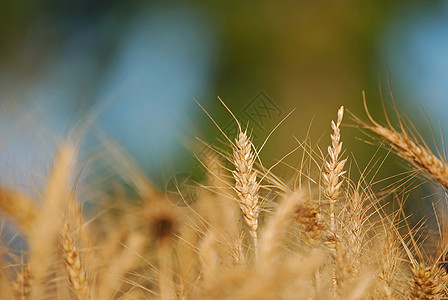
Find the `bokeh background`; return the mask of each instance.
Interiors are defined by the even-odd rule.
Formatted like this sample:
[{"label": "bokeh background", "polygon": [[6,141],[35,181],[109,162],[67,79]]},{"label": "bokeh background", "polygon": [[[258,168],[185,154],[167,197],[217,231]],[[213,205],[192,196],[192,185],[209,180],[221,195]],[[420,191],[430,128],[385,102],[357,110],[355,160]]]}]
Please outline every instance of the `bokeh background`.
[{"label": "bokeh background", "polygon": [[[290,112],[295,109],[271,137],[262,154],[265,165],[270,166],[308,137],[311,144],[319,143],[324,150],[329,141],[330,124],[340,106],[365,119],[361,91],[365,89],[370,110],[380,120],[384,120],[381,100],[394,115],[390,89],[402,113],[407,115],[424,135],[429,133],[423,107],[437,133],[446,125],[445,117],[448,107],[448,5],[446,1],[387,0],[347,1],[148,1],[57,1],[53,0],[33,1],[1,0],[0,5],[0,148],[3,180],[19,181],[32,179],[31,173],[48,169],[48,164],[38,163],[52,157],[55,144],[68,134],[75,124],[83,123],[94,112],[92,131],[86,138],[83,147],[95,149],[95,135],[107,136],[122,145],[156,183],[162,186],[171,175],[181,172],[197,172],[198,165],[192,153],[201,151],[197,137],[213,145],[220,136],[217,129],[195,101],[199,102],[221,127],[231,130],[233,119],[216,98],[220,96],[234,113],[253,130],[255,144],[259,146],[272,129]],[[347,156],[355,155],[361,171],[378,148],[366,142],[370,140],[356,127],[347,114],[344,122],[343,138]],[[403,163],[397,162],[383,168],[381,172],[398,173]],[[278,166],[278,173],[287,176],[293,171],[285,164]],[[299,154],[291,157],[287,164],[298,165]]]}]

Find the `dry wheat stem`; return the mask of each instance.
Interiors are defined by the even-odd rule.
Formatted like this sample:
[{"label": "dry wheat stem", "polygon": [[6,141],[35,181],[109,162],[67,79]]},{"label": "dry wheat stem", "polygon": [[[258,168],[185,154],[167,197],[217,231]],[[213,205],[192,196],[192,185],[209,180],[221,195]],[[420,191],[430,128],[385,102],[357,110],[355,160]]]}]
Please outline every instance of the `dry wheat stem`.
[{"label": "dry wheat stem", "polygon": [[254,243],[255,255],[257,255],[258,241],[257,231],[258,225],[258,218],[261,208],[259,201],[258,193],[260,186],[257,180],[257,171],[253,169],[255,158],[255,154],[252,149],[253,145],[245,131],[240,131],[238,138],[235,139],[235,145],[233,151],[233,162],[236,169],[232,173],[235,180],[235,190],[240,200],[239,203],[245,220],[250,229],[250,233]]}]

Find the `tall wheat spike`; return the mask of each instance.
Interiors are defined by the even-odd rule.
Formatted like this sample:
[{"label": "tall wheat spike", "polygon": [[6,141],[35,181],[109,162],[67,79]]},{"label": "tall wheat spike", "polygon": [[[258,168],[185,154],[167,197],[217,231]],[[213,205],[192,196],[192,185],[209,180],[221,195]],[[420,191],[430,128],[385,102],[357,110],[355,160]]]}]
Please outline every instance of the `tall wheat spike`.
[{"label": "tall wheat spike", "polygon": [[[342,122],[345,107],[341,106],[338,111],[337,115],[338,117],[336,122],[331,121],[331,127],[334,132],[330,135],[331,139],[331,146],[328,147],[328,151],[329,159],[324,163],[325,172],[322,172],[323,190],[323,194],[329,201],[330,227],[329,245],[335,258],[336,266],[339,266],[342,259],[341,254],[341,245],[336,237],[335,204],[340,194],[340,189],[343,182],[340,177],[346,173],[343,169],[347,159],[340,160],[340,156],[342,152],[342,142],[340,142],[340,126]],[[333,285],[333,297],[337,298],[338,277],[335,268],[332,269]]]},{"label": "tall wheat spike", "polygon": [[331,139],[331,144],[328,148],[329,159],[325,163],[325,172],[322,173],[322,177],[324,185],[324,196],[329,200],[330,206],[330,229],[333,234],[335,230],[335,218],[334,205],[340,193],[340,188],[343,182],[340,177],[346,173],[343,169],[347,159],[340,160],[340,156],[342,152],[342,142],[340,142],[340,126],[342,122],[344,112],[344,108],[342,105],[337,112],[338,117],[337,122],[331,121],[331,127],[334,132],[330,135]]},{"label": "tall wheat spike", "polygon": [[261,208],[258,193],[260,186],[257,180],[257,172],[253,167],[255,159],[255,154],[253,151],[253,145],[246,132],[241,130],[241,127],[239,134],[235,141],[233,152],[233,162],[236,169],[232,173],[235,180],[235,190],[240,200],[239,203],[245,220],[250,229],[250,233],[254,243],[255,255],[257,255],[258,247],[258,237],[257,233],[258,223],[258,219]]}]

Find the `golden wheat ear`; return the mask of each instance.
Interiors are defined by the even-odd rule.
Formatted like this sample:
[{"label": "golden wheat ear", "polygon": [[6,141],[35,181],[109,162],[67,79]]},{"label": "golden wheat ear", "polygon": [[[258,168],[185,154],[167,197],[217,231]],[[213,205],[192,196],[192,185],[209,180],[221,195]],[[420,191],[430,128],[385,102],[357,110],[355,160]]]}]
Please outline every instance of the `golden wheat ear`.
[{"label": "golden wheat ear", "polygon": [[343,182],[340,177],[345,174],[344,167],[347,159],[341,160],[340,156],[342,155],[342,143],[340,140],[340,125],[341,125],[344,113],[344,107],[342,106],[338,109],[337,117],[338,115],[337,122],[331,121],[331,127],[334,132],[330,135],[331,139],[331,146],[328,147],[328,153],[329,157],[324,166],[326,172],[322,172],[322,179],[324,184],[323,189],[323,193],[330,203],[330,229],[333,234],[335,230],[335,217],[334,206],[340,193],[340,189]]},{"label": "golden wheat ear", "polygon": [[78,300],[85,300],[90,299],[90,290],[89,283],[87,280],[85,268],[82,261],[78,247],[70,227],[67,221],[65,221],[62,227],[61,243],[62,245],[62,253],[64,260],[66,268],[69,281],[69,284],[74,296]]},{"label": "golden wheat ear", "polygon": [[235,146],[233,150],[233,161],[235,169],[232,173],[235,180],[235,190],[240,200],[239,204],[245,220],[250,229],[250,233],[254,243],[255,256],[257,255],[258,239],[257,233],[258,223],[258,219],[261,209],[261,207],[258,194],[260,186],[257,180],[257,172],[253,167],[255,160],[255,154],[252,150],[253,146],[245,131],[240,131],[238,138],[235,141]]},{"label": "golden wheat ear", "polygon": [[430,150],[428,146],[424,145],[411,136],[411,134],[405,130],[404,126],[401,124],[401,132],[399,132],[390,124],[386,127],[381,125],[373,119],[368,110],[367,107],[364,94],[363,93],[365,110],[371,124],[365,123],[356,119],[359,124],[377,134],[383,138],[393,147],[397,154],[411,163],[420,170],[424,171],[424,173],[429,179],[436,180],[443,188],[448,188],[448,164],[445,159],[437,156]]},{"label": "golden wheat ear", "polygon": [[31,273],[28,265],[23,265],[20,270],[17,274],[15,282],[13,282],[12,286],[15,299],[29,299],[29,297],[31,290],[30,279],[31,281]]},{"label": "golden wheat ear", "polygon": [[252,142],[250,137],[247,133],[247,129],[243,131],[241,124],[226,104],[218,97],[219,100],[235,121],[238,127],[238,134],[234,142],[227,136],[204,108],[198,102],[198,104],[212,121],[225,138],[230,144],[232,148],[232,157],[228,158],[235,168],[232,172],[236,184],[233,188],[238,196],[239,200],[238,202],[245,221],[248,226],[253,241],[255,258],[257,257],[258,249],[258,220],[261,209],[261,201],[259,201],[259,195],[260,183],[258,180],[258,173],[253,166],[258,155]]}]

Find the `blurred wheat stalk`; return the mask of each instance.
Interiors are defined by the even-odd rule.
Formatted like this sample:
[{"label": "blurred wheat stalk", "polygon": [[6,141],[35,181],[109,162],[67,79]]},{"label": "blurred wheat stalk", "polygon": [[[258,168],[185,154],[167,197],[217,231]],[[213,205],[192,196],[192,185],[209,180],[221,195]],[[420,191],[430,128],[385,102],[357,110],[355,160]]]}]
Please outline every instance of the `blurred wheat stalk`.
[{"label": "blurred wheat stalk", "polygon": [[[447,275],[443,262],[447,251],[442,222],[436,246],[430,254],[419,239],[419,228],[411,228],[400,205],[395,211],[387,211],[364,178],[354,183],[347,175],[341,129],[344,111],[342,106],[338,111],[336,121],[331,121],[330,145],[326,156],[315,157],[314,152],[304,147],[304,163],[319,171],[319,176],[313,180],[311,172],[298,174],[300,182],[290,186],[258,162],[259,154],[250,137],[237,121],[239,131],[235,141],[228,139],[232,151],[218,157],[206,158],[202,162],[213,185],[205,183],[196,203],[183,207],[175,206],[153,187],[138,166],[117,149],[112,149],[110,153],[128,181],[132,182],[140,200],[137,205],[119,193],[118,205],[101,210],[93,217],[87,220],[77,196],[78,182],[75,175],[76,147],[69,143],[61,145],[53,163],[44,191],[38,191],[36,199],[19,190],[0,187],[0,208],[3,214],[18,227],[28,249],[19,253],[4,243],[0,284],[1,299],[443,299],[447,297]],[[358,120],[361,125],[382,137],[393,146],[397,153],[443,187],[448,188],[448,167],[445,160],[411,137],[401,125],[402,131],[380,125],[368,114],[371,125]],[[224,167],[226,159],[234,166],[229,170]],[[303,181],[315,188],[301,189]]]}]

